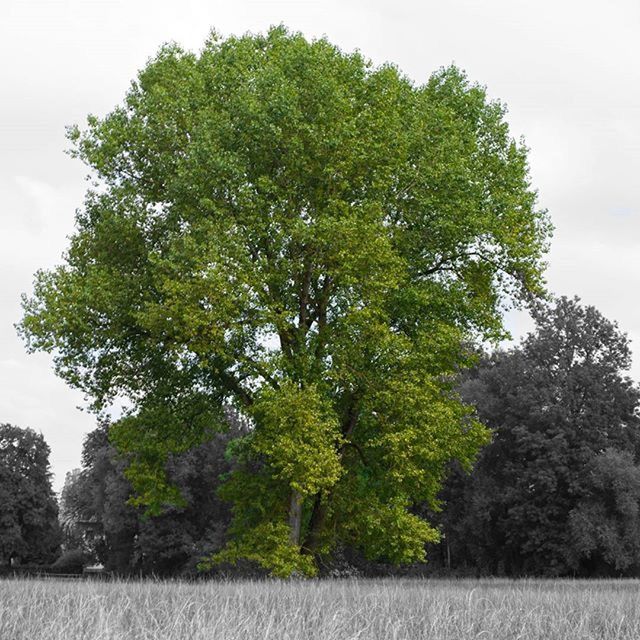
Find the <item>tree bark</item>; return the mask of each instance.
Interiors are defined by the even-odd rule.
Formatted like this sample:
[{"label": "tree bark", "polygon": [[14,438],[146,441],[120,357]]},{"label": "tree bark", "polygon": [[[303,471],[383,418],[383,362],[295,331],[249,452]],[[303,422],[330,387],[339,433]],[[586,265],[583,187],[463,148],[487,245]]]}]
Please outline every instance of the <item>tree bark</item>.
[{"label": "tree bark", "polygon": [[322,530],[326,517],[327,511],[326,504],[322,502],[322,494],[321,492],[316,495],[313,506],[307,534],[302,545],[304,552],[311,555],[315,555],[318,549]]},{"label": "tree bark", "polygon": [[291,495],[289,513],[290,538],[290,542],[296,546],[300,546],[300,539],[302,515],[302,502],[303,502],[301,494],[297,491],[293,490]]}]

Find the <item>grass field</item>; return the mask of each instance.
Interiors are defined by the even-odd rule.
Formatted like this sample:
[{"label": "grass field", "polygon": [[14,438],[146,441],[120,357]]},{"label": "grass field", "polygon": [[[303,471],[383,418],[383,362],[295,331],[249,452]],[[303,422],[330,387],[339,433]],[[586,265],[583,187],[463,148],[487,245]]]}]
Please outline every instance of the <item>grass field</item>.
[{"label": "grass field", "polygon": [[255,640],[438,639],[463,640],[473,638],[523,640],[640,639],[640,581],[614,581],[398,580],[349,580],[294,582],[229,582],[217,583],[65,581],[57,580],[0,580],[0,639],[5,640],[201,640]]}]

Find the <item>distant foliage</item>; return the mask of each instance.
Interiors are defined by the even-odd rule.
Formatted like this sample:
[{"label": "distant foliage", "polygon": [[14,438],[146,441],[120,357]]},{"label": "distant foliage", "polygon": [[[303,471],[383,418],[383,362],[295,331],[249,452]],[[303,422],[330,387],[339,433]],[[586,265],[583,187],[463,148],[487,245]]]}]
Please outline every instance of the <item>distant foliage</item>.
[{"label": "distant foliage", "polygon": [[631,568],[636,576],[640,570],[640,467],[631,452],[611,448],[596,455],[585,468],[585,481],[581,498],[569,517],[569,535],[571,542],[571,564],[582,567],[583,573],[594,575],[618,573],[628,573]]},{"label": "distant foliage", "polygon": [[442,496],[448,505],[441,519],[446,543],[441,549],[443,561],[484,573],[563,575],[614,575],[640,571],[640,423],[638,415],[640,392],[624,372],[630,367],[629,339],[593,307],[581,306],[577,299],[559,298],[554,305],[539,305],[535,314],[537,329],[517,348],[488,357],[464,382],[461,392],[466,400],[476,406],[480,419],[494,431],[493,441],[482,453],[470,478],[458,472],[450,479]]},{"label": "distant foliage", "polygon": [[71,549],[64,552],[51,566],[52,572],[59,573],[82,573],[83,569],[88,563],[90,559],[88,557],[82,549]]},{"label": "distant foliage", "polygon": [[14,562],[34,564],[45,564],[54,560],[59,550],[61,539],[57,516],[58,512],[57,502],[52,488],[49,461],[50,450],[42,435],[28,428],[24,429],[8,424],[0,424],[0,565]]},{"label": "distant foliage", "polygon": [[103,424],[86,437],[82,453],[83,467],[68,475],[62,495],[61,512],[69,540],[79,541],[82,547],[94,560],[103,563],[106,569],[120,574],[173,575],[188,572],[194,573],[200,560],[223,546],[230,517],[228,505],[220,500],[216,492],[222,478],[232,468],[225,455],[229,439],[242,435],[243,424],[227,413],[228,430],[184,454],[173,456],[167,463],[168,476],[178,489],[182,499],[181,506],[167,505],[163,512],[153,517],[145,516],[141,508],[131,503],[132,487],[125,475],[127,463],[109,441],[109,424]]}]

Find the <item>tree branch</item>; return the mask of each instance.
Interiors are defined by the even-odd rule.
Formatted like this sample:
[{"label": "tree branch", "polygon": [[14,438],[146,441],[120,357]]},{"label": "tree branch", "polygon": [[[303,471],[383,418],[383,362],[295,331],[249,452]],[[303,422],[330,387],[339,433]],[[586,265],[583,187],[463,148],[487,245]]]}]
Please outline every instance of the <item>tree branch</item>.
[{"label": "tree branch", "polygon": [[351,447],[355,449],[359,455],[360,458],[365,466],[369,466],[369,464],[360,445],[352,441],[347,441],[340,447],[340,451],[343,451],[345,447]]},{"label": "tree branch", "polygon": [[309,297],[309,293],[311,281],[312,269],[312,264],[309,259],[305,259],[299,298],[299,327],[305,336],[313,321],[313,317],[308,313]]},{"label": "tree branch", "polygon": [[235,393],[245,406],[248,407],[252,405],[254,401],[253,397],[245,388],[241,386],[240,382],[236,377],[229,373],[224,371],[219,374],[226,388],[233,393]]}]

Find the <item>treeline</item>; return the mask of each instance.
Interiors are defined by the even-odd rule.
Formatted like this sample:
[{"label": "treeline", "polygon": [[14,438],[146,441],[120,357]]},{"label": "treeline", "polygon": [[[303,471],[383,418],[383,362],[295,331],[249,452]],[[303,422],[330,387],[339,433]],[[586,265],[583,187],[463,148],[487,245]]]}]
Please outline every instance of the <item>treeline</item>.
[{"label": "treeline", "polygon": [[[533,310],[537,329],[516,347],[490,354],[479,352],[476,366],[462,375],[458,392],[493,432],[493,441],[483,449],[472,470],[453,467],[440,495],[442,510],[436,513],[419,503],[413,509],[438,525],[442,540],[428,550],[428,564],[411,568],[414,572],[483,575],[605,576],[640,575],[640,391],[626,375],[631,357],[628,338],[594,308],[581,306],[578,300],[561,298],[552,305],[539,305]],[[228,430],[194,449],[170,459],[167,469],[169,480],[179,489],[182,504],[168,505],[160,516],[147,516],[131,497],[126,462],[109,441],[109,424],[102,424],[85,438],[81,468],[68,474],[60,499],[59,517],[48,470],[48,449],[41,435],[4,424],[0,429],[0,495],[3,501],[0,522],[0,564],[14,557],[30,563],[57,561],[59,566],[97,562],[117,574],[196,575],[200,559],[224,547],[232,513],[217,489],[234,467],[234,443],[250,430],[235,412],[227,411]],[[326,573],[350,566],[363,573],[381,570],[351,549],[343,549],[322,568]]]},{"label": "treeline", "polygon": [[463,378],[461,394],[493,432],[493,441],[482,451],[470,476],[455,468],[441,495],[445,508],[438,518],[444,536],[437,553],[439,563],[456,571],[498,575],[600,576],[640,575],[640,425],[638,413],[640,394],[636,385],[624,374],[631,364],[629,339],[592,307],[581,307],[576,300],[561,298],[554,307],[539,306],[535,312],[536,330],[517,348],[482,357],[480,364]]},{"label": "treeline", "polygon": [[60,514],[66,549],[82,549],[84,555],[102,564],[106,570],[117,574],[170,575],[196,574],[198,563],[203,555],[213,553],[224,545],[231,515],[229,505],[218,496],[217,488],[232,466],[227,450],[231,442],[242,436],[244,425],[234,412],[227,412],[228,430],[196,448],[170,459],[167,470],[168,478],[179,490],[183,504],[167,506],[162,514],[152,517],[146,516],[141,508],[131,503],[132,488],[126,477],[127,464],[108,440],[108,424],[103,424],[85,438],[82,456],[82,468],[68,474],[60,498]]}]

